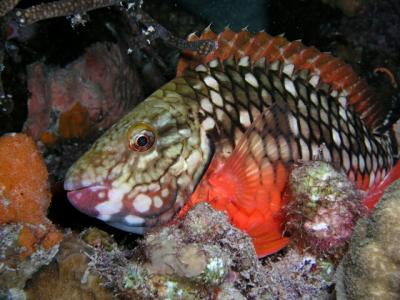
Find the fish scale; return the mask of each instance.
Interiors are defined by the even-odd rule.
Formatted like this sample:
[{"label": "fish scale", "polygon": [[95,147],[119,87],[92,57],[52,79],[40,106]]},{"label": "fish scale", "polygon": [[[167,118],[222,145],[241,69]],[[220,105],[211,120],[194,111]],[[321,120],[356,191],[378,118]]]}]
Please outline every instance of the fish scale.
[{"label": "fish scale", "polygon": [[[167,223],[177,214],[181,217],[197,202],[208,202],[216,209],[227,212],[232,223],[249,234],[260,256],[275,252],[285,246],[288,241],[282,234],[282,208],[286,200],[282,196],[292,165],[299,161],[324,160],[344,171],[359,189],[371,191],[387,182],[386,175],[390,172],[390,180],[397,178],[399,170],[395,174],[390,170],[394,167],[396,150],[391,139],[391,130],[383,131],[382,126],[387,127],[388,112],[378,102],[374,91],[341,60],[296,41],[290,42],[281,36],[273,37],[263,32],[252,35],[248,31],[234,32],[227,30],[217,35],[208,29],[199,37],[192,35],[189,40],[209,39],[216,42],[216,49],[204,57],[191,52],[185,52],[177,67],[177,77],[156,91],[110,128],[67,172],[64,185],[71,203],[81,211],[126,231],[142,233],[151,227]],[[375,196],[364,203],[372,208],[377,200]]]},{"label": "fish scale", "polygon": [[[196,71],[188,70],[182,74],[182,78],[188,78],[187,82],[196,91],[197,99],[207,99],[209,106],[205,108],[200,106],[203,121],[211,117],[216,125],[212,128],[206,128],[209,134],[213,136],[218,153],[228,142],[232,148],[237,144],[241,136],[233,133],[239,129],[243,134],[259,113],[275,104],[285,103],[287,118],[276,127],[278,133],[275,137],[284,136],[289,145],[296,145],[297,149],[290,149],[289,162],[300,160],[307,161],[314,158],[333,163],[337,168],[342,168],[350,178],[356,182],[358,188],[366,189],[379,181],[393,165],[394,159],[392,155],[390,139],[388,135],[373,135],[364,124],[355,110],[350,107],[346,107],[347,97],[324,89],[317,89],[309,83],[312,77],[309,73],[293,73],[289,75],[282,72],[288,64],[282,63],[274,66],[272,71],[269,64],[264,60],[253,65],[241,66],[232,59],[221,63],[217,60],[210,61],[207,66],[203,65]],[[211,91],[217,93],[223,101],[223,105],[217,105],[212,99]],[[240,118],[240,110],[244,114],[248,114],[250,122]],[[221,120],[216,113],[216,109],[222,109],[224,113]],[[234,110],[230,110],[225,106],[231,104],[230,98],[233,98]],[[374,168],[365,161],[378,161]],[[246,74],[252,74],[252,82],[246,81]],[[235,93],[229,92],[236,85]],[[272,145],[280,145],[275,139]],[[203,84],[199,85],[197,80],[201,80]],[[371,149],[367,151],[366,142]],[[286,124],[291,124],[291,131]],[[275,148],[268,151],[277,152]],[[223,91],[229,91],[227,96]],[[226,74],[222,78],[219,74]],[[206,79],[210,82],[207,86]],[[320,149],[325,147],[327,151]]]}]

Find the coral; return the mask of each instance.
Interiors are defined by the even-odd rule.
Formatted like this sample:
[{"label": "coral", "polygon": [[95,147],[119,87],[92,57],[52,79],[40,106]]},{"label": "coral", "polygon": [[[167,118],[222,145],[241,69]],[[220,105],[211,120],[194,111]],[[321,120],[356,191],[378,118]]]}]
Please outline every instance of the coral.
[{"label": "coral", "polygon": [[47,264],[56,253],[62,236],[60,232],[54,227],[46,217],[47,209],[50,203],[50,196],[47,178],[47,170],[33,140],[24,134],[11,134],[0,137],[0,265],[2,270],[0,274],[1,288],[22,288],[26,280],[43,265]]},{"label": "coral", "polygon": [[30,66],[28,70],[28,86],[32,96],[28,103],[28,119],[25,124],[25,130],[36,139],[42,138],[44,143],[52,143],[58,136],[63,139],[82,138],[95,131],[105,129],[127,112],[137,101],[141,100],[141,86],[137,84],[138,78],[136,72],[115,44],[95,44],[88,48],[83,56],[65,67],[56,69],[47,66],[42,63],[37,63]]},{"label": "coral", "polygon": [[25,291],[28,299],[38,299],[45,300],[58,299],[62,300],[77,299],[87,300],[102,299],[102,300],[113,299],[112,294],[102,286],[99,277],[89,271],[89,257],[94,251],[92,246],[84,242],[77,234],[69,233],[60,245],[60,250],[51,264],[40,270],[27,284]]},{"label": "coral", "polygon": [[17,21],[22,25],[27,25],[46,19],[63,16],[73,15],[86,12],[91,10],[109,6],[114,5],[120,1],[114,0],[60,0],[47,3],[40,4],[21,10],[17,10],[16,13]]},{"label": "coral", "polygon": [[348,252],[341,263],[337,273],[337,283],[336,288],[338,296],[342,299],[400,299],[400,253],[399,249],[400,241],[400,181],[397,181],[387,189],[372,215],[358,222],[351,240]]},{"label": "coral", "polygon": [[345,174],[337,171],[328,163],[318,161],[315,161],[294,167],[289,179],[290,201],[285,209],[287,218],[286,225],[286,230],[292,237],[293,242],[319,255],[330,255],[340,258],[346,248],[347,244],[357,220],[365,211],[361,201],[360,195],[356,191],[353,184],[349,180]]},{"label": "coral", "polygon": [[0,2],[0,17],[3,16],[14,8],[21,0],[4,0]]}]

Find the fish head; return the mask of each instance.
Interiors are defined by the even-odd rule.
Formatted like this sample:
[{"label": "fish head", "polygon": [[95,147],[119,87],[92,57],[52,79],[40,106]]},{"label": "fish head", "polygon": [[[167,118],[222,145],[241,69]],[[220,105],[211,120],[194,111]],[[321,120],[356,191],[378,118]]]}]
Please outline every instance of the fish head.
[{"label": "fish head", "polygon": [[210,154],[210,148],[205,134],[202,130],[196,114],[196,102],[173,92],[159,93],[154,94],[141,103],[114,125],[101,137],[93,145],[80,159],[73,164],[67,172],[63,186],[68,192],[67,196],[72,205],[82,212],[123,230],[141,234],[147,228],[168,222],[182,206],[193,190],[207,164]]}]

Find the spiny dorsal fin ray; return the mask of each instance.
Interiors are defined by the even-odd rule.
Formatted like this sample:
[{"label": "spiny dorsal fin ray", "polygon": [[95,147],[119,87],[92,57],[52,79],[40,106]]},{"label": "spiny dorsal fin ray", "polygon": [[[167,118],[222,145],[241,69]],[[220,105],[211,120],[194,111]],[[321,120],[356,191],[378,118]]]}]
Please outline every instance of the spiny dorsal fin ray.
[{"label": "spiny dorsal fin ray", "polygon": [[345,63],[340,59],[335,57],[328,53],[323,53],[313,47],[307,47],[299,41],[295,41],[291,42],[282,36],[278,36],[274,37],[264,32],[253,34],[247,31],[234,32],[228,28],[217,35],[208,28],[200,36],[192,35],[188,39],[192,41],[202,39],[208,39],[216,41],[216,49],[206,56],[200,56],[193,52],[184,52],[178,64],[177,71],[178,76],[182,75],[186,69],[193,69],[200,64],[206,64],[215,59],[222,61],[234,56],[237,60],[244,56],[249,56],[251,64],[262,58],[266,58],[270,63],[278,60],[282,62],[293,64],[296,71],[308,70],[311,74],[319,77],[320,82],[329,85],[332,89],[342,93],[347,94],[348,104],[354,107],[355,111],[360,115],[369,128],[376,129],[382,125],[387,113],[386,108],[382,105],[376,105],[377,101],[377,97],[373,89],[368,86],[365,81],[356,74],[350,66]]}]

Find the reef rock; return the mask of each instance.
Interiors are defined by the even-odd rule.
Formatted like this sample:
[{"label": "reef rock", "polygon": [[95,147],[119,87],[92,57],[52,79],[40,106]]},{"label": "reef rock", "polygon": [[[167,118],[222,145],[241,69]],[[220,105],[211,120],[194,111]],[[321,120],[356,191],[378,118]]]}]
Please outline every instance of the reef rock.
[{"label": "reef rock", "polygon": [[326,260],[318,259],[316,256],[306,252],[300,253],[293,249],[288,249],[287,252],[266,258],[262,261],[265,266],[264,282],[269,288],[268,297],[256,297],[256,299],[283,299],[287,300],[308,299],[332,299],[332,292],[334,281],[335,268],[333,264]]},{"label": "reef rock", "polygon": [[13,289],[22,289],[27,279],[42,266],[48,264],[57,252],[62,235],[46,217],[47,210],[51,197],[47,180],[47,170],[42,158],[31,138],[23,134],[10,134],[0,137],[0,295],[6,295]]},{"label": "reef rock", "polygon": [[209,299],[227,300],[262,299],[296,299],[300,297],[314,299],[328,299],[332,288],[333,265],[322,261],[307,253],[300,254],[293,249],[288,250],[267,258],[262,261],[258,260],[250,237],[232,226],[224,213],[215,211],[207,203],[201,203],[189,211],[185,219],[157,229],[147,234],[138,244],[132,247],[132,237],[128,236],[118,244],[110,235],[93,227],[79,234],[69,233],[61,244],[59,252],[51,264],[41,269],[27,284],[25,291],[28,299],[88,299]]},{"label": "reef rock", "polygon": [[217,299],[221,300],[236,299],[295,299],[300,295],[323,299],[329,297],[332,284],[333,266],[327,267],[313,259],[311,264],[309,254],[302,255],[292,250],[264,260],[265,267],[258,259],[249,236],[232,226],[225,214],[214,210],[207,203],[201,203],[189,211],[184,220],[159,229],[146,235],[144,240],[133,250],[114,247],[105,251],[99,248],[92,257],[92,264],[95,271],[101,276],[106,287],[112,289],[114,294],[124,299]]},{"label": "reef rock", "polygon": [[355,229],[354,234],[350,242],[349,250],[338,269],[336,290],[338,295],[338,299],[371,299],[388,300],[400,299],[400,253],[399,249],[400,241],[400,181],[397,181],[388,188],[371,216],[359,221]]},{"label": "reef rock", "polygon": [[262,280],[260,276],[255,275],[256,271],[261,269],[250,238],[246,235],[231,226],[225,214],[215,211],[206,204],[199,204],[189,212],[183,221],[159,229],[146,235],[141,244],[128,255],[123,249],[115,249],[111,251],[100,251],[93,258],[95,268],[108,286],[117,294],[127,299],[207,299],[211,297],[218,299],[232,299],[227,295],[240,295],[246,289],[251,290],[254,285],[260,286],[256,280]]},{"label": "reef rock", "polygon": [[356,190],[353,184],[345,174],[334,169],[330,164],[319,161],[312,162],[303,164],[294,168],[289,179],[289,194],[290,201],[285,209],[287,218],[285,227],[287,232],[292,236],[292,241],[298,246],[320,256],[333,256],[339,260],[344,253],[358,218],[366,212],[366,210],[361,201],[361,196]]},{"label": "reef rock", "polygon": [[[60,245],[60,250],[52,263],[39,271],[27,284],[25,291],[28,299],[53,300],[51,299],[68,300],[72,299],[91,300],[99,299],[104,300],[109,300],[113,299],[111,292],[102,286],[100,277],[90,272],[90,256],[93,255],[94,249],[92,245],[87,243],[80,237],[77,234],[69,233]],[[83,237],[86,233],[105,236],[101,231],[90,229],[82,234]],[[98,242],[101,243],[101,237]],[[106,236],[105,240],[110,237]]]},{"label": "reef rock", "polygon": [[138,76],[134,68],[128,59],[115,44],[103,43],[96,43],[87,49],[83,56],[64,67],[48,66],[42,63],[36,63],[28,67],[28,88],[31,93],[31,97],[28,103],[28,118],[24,126],[25,131],[38,140],[46,144],[52,144],[59,138],[63,139],[84,138],[89,134],[99,130],[106,129],[130,109],[137,101],[141,100],[141,87],[138,83]]}]

